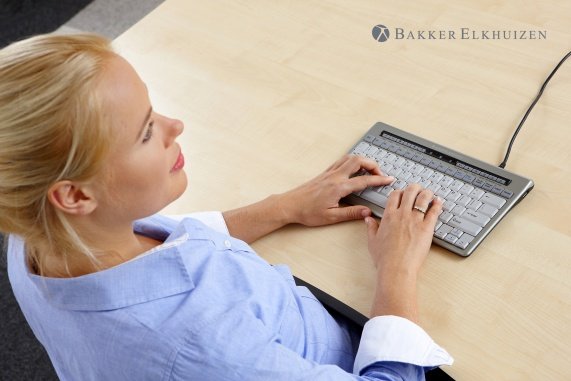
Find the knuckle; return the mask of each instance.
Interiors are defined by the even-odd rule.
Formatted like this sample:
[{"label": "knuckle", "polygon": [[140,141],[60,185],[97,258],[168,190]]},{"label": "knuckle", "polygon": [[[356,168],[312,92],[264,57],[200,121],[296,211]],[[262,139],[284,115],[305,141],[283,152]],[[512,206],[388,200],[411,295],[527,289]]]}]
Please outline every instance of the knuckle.
[{"label": "knuckle", "polygon": [[424,189],[422,192],[423,196],[430,199],[434,196],[434,192],[432,190],[428,189]]},{"label": "knuckle", "polygon": [[422,188],[420,184],[414,183],[407,186],[406,190],[411,193],[415,192],[419,192]]}]

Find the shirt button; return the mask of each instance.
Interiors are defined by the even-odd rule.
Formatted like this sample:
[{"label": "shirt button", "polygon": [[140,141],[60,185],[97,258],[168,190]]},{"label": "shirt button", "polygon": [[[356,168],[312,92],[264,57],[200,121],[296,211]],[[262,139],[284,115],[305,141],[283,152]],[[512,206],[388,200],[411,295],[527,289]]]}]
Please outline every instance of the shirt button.
[{"label": "shirt button", "polygon": [[229,240],[225,240],[224,243],[224,245],[228,248],[232,247],[231,246],[231,242]]}]

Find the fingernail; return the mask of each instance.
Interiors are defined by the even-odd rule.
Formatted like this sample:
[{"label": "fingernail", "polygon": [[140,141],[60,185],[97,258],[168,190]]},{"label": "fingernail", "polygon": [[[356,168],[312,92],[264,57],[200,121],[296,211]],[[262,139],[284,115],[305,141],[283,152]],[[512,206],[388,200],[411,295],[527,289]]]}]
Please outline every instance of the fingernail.
[{"label": "fingernail", "polygon": [[366,217],[365,219],[365,223],[368,225],[372,222],[372,218],[370,217]]},{"label": "fingernail", "polygon": [[366,217],[370,216],[370,210],[366,209],[363,209],[361,213],[362,217]]}]

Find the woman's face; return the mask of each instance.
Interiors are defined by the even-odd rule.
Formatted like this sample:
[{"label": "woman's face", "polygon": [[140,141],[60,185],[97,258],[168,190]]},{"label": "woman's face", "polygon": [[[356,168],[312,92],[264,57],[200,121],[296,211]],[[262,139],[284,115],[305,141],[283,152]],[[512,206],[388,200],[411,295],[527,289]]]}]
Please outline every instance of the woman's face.
[{"label": "woman's face", "polygon": [[101,80],[99,91],[104,102],[105,120],[111,123],[113,130],[113,141],[108,161],[105,165],[98,206],[100,216],[112,223],[131,221],[156,213],[183,193],[187,184],[186,174],[183,169],[184,161],[180,146],[174,141],[182,132],[184,127],[181,121],[165,117],[153,111],[145,85],[128,62],[117,56],[110,60]]}]

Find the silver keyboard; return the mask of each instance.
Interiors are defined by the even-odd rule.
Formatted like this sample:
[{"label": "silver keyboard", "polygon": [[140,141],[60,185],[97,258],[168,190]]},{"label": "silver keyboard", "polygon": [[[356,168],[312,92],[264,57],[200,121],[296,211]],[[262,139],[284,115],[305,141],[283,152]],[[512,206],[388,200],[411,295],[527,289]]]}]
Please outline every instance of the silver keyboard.
[{"label": "silver keyboard", "polygon": [[368,189],[345,197],[347,203],[368,205],[376,216],[382,217],[388,197],[393,190],[405,188],[408,184],[417,183],[430,190],[444,200],[443,210],[439,217],[434,233],[433,242],[461,256],[469,256],[497,224],[533,187],[533,181],[501,168],[494,166],[383,123],[378,122],[351,148],[350,153],[375,159],[384,173],[395,177],[395,181],[390,185]]}]

